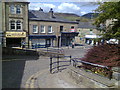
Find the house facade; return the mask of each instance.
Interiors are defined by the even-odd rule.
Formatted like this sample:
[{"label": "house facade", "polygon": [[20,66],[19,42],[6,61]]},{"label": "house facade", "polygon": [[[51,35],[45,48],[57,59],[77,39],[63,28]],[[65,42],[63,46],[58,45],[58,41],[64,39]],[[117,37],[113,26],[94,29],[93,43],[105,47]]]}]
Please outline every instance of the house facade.
[{"label": "house facade", "polygon": [[94,41],[96,40],[95,39],[99,38],[99,36],[97,36],[101,33],[97,30],[96,26],[92,25],[92,22],[79,22],[78,29],[77,30],[79,33],[77,38],[76,36],[76,43],[85,44],[93,44],[91,45],[96,44],[98,43]]},{"label": "house facade", "polygon": [[1,4],[2,10],[2,30],[3,36],[2,40],[3,38],[2,43],[3,47],[21,47],[21,43],[23,42],[28,43],[28,6],[29,2],[27,2],[24,0],[25,1],[19,0],[15,1],[15,0],[12,1],[12,0],[8,2],[7,0],[2,0]]},{"label": "house facade", "polygon": [[66,20],[54,15],[54,13],[52,9],[51,8],[49,12],[44,12],[40,7],[40,10],[30,10],[29,13],[29,46],[31,47],[35,47],[37,45],[39,47],[49,47],[58,46],[56,47],[67,46],[71,44],[71,42],[76,38],[74,37],[78,35],[78,32],[75,30],[77,30],[78,22]]}]

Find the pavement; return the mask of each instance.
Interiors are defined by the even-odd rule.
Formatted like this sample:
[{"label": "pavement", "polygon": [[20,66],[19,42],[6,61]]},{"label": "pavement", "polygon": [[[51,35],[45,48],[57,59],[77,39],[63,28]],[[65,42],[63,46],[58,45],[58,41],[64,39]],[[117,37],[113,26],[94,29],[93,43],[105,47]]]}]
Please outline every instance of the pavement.
[{"label": "pavement", "polygon": [[[75,83],[71,78],[67,76],[66,71],[64,70],[58,73],[50,74],[49,69],[49,62],[50,58],[48,57],[41,56],[36,58],[37,57],[33,58],[32,57],[27,58],[27,55],[25,58],[17,61],[18,60],[12,60],[14,61],[8,60],[9,61],[4,61],[2,67],[3,71],[2,69],[3,78],[2,82],[3,84],[3,88],[87,88],[83,85],[81,85],[75,84]],[[83,57],[84,55],[90,47],[76,46],[78,47],[72,48],[63,47],[65,55],[72,55],[72,58],[76,57],[79,58]],[[20,56],[23,57],[25,56]]]}]

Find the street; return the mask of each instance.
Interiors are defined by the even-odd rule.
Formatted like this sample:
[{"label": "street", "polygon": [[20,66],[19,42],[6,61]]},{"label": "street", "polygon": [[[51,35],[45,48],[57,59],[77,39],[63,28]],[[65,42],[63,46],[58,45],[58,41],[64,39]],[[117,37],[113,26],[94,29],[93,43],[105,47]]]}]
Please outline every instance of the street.
[{"label": "street", "polygon": [[[50,61],[49,63],[50,58],[48,57],[42,56],[38,57],[38,59],[32,58],[35,56],[31,56],[31,57],[29,60],[26,56],[23,61],[22,59],[20,60],[8,61],[4,61],[2,65],[2,72],[3,78],[2,82],[3,84],[3,88],[46,88],[44,87],[51,88],[69,88],[80,88],[80,86],[76,85],[68,78],[66,78],[65,74],[64,76],[62,72],[66,72],[64,71],[58,73],[52,74],[49,73],[49,67]],[[88,48],[87,47],[79,46],[80,47],[70,48],[64,48],[64,51],[65,55],[72,55],[72,58],[76,57],[78,58],[83,57]],[[81,86],[82,88],[85,86]],[[67,79],[66,80],[66,81],[63,80]],[[65,82],[68,81],[70,82]],[[62,79],[63,78],[65,79]]]}]

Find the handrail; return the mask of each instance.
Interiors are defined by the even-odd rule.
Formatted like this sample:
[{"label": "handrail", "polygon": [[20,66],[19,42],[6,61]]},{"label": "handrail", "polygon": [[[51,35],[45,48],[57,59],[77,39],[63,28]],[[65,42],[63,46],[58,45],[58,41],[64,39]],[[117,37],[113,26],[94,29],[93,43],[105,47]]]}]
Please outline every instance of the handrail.
[{"label": "handrail", "polygon": [[[60,56],[54,57],[51,56],[50,59],[50,72],[51,74],[53,70],[56,69],[57,69],[57,72],[62,69],[59,68],[62,67],[69,66],[71,64],[71,60],[71,56],[63,56],[65,57],[63,58],[68,57],[70,58],[70,60],[65,61],[61,61],[59,60]],[[58,64],[63,62],[69,62],[69,64],[59,65],[61,64]],[[58,61],[53,61],[52,58],[56,58],[57,60]],[[56,65],[57,66],[53,67],[54,63]]]},{"label": "handrail", "polygon": [[[109,69],[107,68],[109,67],[102,65],[96,64],[84,61],[78,59],[78,58],[75,58],[71,59],[72,61],[84,63],[84,64],[88,64],[94,66],[105,68]],[[78,61],[78,60],[79,60],[80,61]]]}]

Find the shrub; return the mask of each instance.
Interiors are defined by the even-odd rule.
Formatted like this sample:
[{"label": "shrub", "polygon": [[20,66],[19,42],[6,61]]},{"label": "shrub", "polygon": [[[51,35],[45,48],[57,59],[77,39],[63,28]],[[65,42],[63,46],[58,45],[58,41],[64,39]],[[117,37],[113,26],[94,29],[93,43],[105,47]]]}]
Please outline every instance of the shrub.
[{"label": "shrub", "polygon": [[95,46],[88,50],[87,54],[82,58],[80,59],[82,60],[93,63],[102,65],[107,66],[113,67],[114,66],[120,66],[120,45],[116,45],[104,44],[106,45],[101,45]]}]

